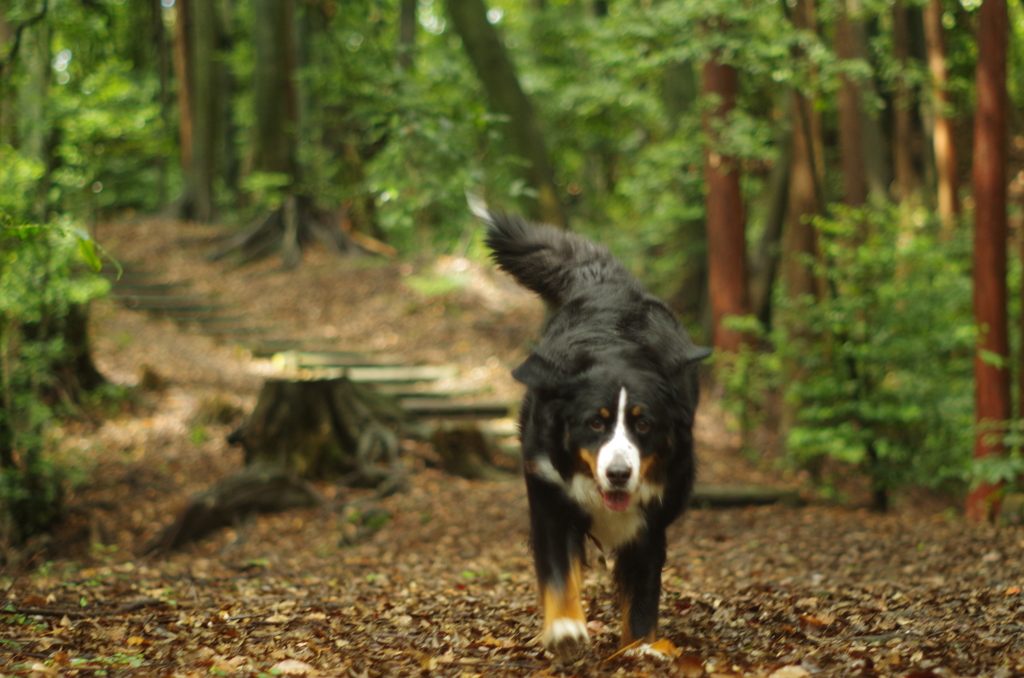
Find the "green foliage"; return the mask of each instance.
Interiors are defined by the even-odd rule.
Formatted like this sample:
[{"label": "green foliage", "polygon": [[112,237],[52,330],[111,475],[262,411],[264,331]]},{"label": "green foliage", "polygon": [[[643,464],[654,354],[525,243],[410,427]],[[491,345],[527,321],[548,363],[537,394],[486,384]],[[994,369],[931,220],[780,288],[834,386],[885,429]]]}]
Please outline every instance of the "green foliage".
[{"label": "green foliage", "polygon": [[24,215],[28,213],[31,207],[31,197],[36,186],[46,171],[41,163],[25,157],[8,144],[0,143],[0,185],[4,190],[0,191],[0,212],[10,215]]},{"label": "green foliage", "polygon": [[173,148],[163,126],[157,101],[158,83],[151,78],[140,81],[134,80],[130,64],[111,56],[98,64],[88,72],[78,73],[73,58],[64,73],[73,72],[65,84],[58,84],[52,91],[53,124],[60,141],[55,150],[59,165],[52,175],[53,185],[49,198],[58,211],[84,215],[96,211],[107,212],[113,209],[129,207],[152,211],[159,207],[162,159],[173,155]]},{"label": "green foliage", "polygon": [[963,242],[938,242],[924,211],[898,213],[896,209],[849,209],[835,206],[835,218],[815,220],[821,256],[813,268],[830,291],[824,300],[804,299],[794,303],[778,298],[785,321],[774,341],[787,372],[795,378],[787,385],[786,396],[798,414],[787,440],[793,462],[803,465],[823,457],[860,466],[871,478],[876,489],[888,490],[907,485],[938,487],[948,481],[961,481],[969,476],[972,441],[974,332],[968,255]]},{"label": "green foliage", "polygon": [[[64,329],[72,308],[106,292],[110,284],[91,273],[78,271],[80,258],[95,269],[100,262],[93,242],[67,218],[44,225],[27,224],[0,210],[0,541],[20,541],[48,527],[60,512],[60,476],[46,456],[45,428],[55,417],[55,409],[69,398],[54,366],[64,364],[67,351]],[[15,173],[4,176],[13,183],[0,182],[0,196],[8,193],[12,185],[19,186],[19,176]],[[13,166],[27,166],[27,162],[10,149],[4,149]]]},{"label": "green foliage", "polygon": [[[30,215],[33,221],[47,221],[55,214],[70,213],[80,218],[127,207],[151,210],[159,208],[168,190],[168,159],[177,156],[173,139],[160,113],[160,83],[156,71],[126,57],[129,53],[140,60],[151,45],[151,36],[137,30],[138,3],[86,3],[50,2],[45,20],[26,32],[19,56],[4,73],[0,97],[23,100],[23,112],[17,123],[21,151],[29,156],[30,177],[25,175],[25,167],[11,168],[1,161],[5,187],[17,171],[24,182],[34,182],[37,193],[15,192],[22,204],[2,206],[13,215]],[[39,3],[14,1],[4,17],[14,23],[36,13]],[[35,98],[39,116],[25,116],[24,100]],[[27,44],[46,39],[45,49],[28,49]],[[35,147],[27,141],[34,137],[42,141]],[[148,49],[135,49],[143,41]],[[8,203],[13,199],[5,196],[0,201]],[[49,54],[49,62],[38,63]],[[0,157],[6,152],[0,143]]]},{"label": "green foliage", "polygon": [[714,356],[716,382],[723,388],[722,407],[734,416],[741,435],[741,450],[751,454],[755,452],[749,445],[749,436],[758,427],[764,424],[768,417],[771,397],[777,392],[781,382],[781,358],[777,351],[765,351],[760,348],[768,337],[763,326],[755,316],[732,316],[725,319],[724,324],[728,329],[744,333],[750,340],[742,344],[736,353],[716,352]]}]

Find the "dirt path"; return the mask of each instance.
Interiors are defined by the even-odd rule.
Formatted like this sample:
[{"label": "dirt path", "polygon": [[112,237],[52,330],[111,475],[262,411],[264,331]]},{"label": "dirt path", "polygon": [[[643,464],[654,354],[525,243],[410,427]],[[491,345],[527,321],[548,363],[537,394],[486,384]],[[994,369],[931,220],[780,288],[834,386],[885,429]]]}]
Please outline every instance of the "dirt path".
[{"label": "dirt path", "polygon": [[[416,464],[405,492],[377,501],[367,492],[318,486],[329,500],[322,508],[265,516],[221,531],[179,553],[153,558],[138,555],[143,545],[174,517],[188,496],[239,467],[241,453],[223,443],[232,424],[212,422],[207,414],[226,403],[239,411],[249,408],[270,365],[241,350],[104,302],[95,308],[97,362],[112,380],[134,385],[144,364],[165,379],[162,389],[140,393],[134,406],[112,416],[99,428],[73,423],[56,432],[63,448],[58,464],[86,469],[69,495],[70,517],[55,539],[63,556],[24,572],[0,573],[0,676],[188,675],[463,676],[608,675],[748,676],[1008,676],[1024,674],[1024,610],[1022,606],[1024,530],[968,526],[952,512],[938,513],[902,500],[900,515],[885,516],[813,503],[807,507],[693,511],[672,531],[660,633],[676,647],[673,658],[611,657],[617,648],[619,623],[607,572],[595,553],[585,583],[593,651],[572,667],[556,667],[535,642],[539,622],[527,545],[524,493],[519,483],[468,482]],[[235,273],[197,261],[196,248],[175,247],[176,240],[205,232],[197,227],[148,220],[100,234],[125,259],[158,260],[170,275],[190,278],[210,293],[220,292],[262,319],[342,346],[412,362],[457,362],[465,385],[485,385],[486,397],[517,395],[506,370],[522,357],[541,314],[538,305],[471,264],[450,261],[470,282],[441,296],[425,296],[406,283],[410,276],[429,276],[432,262],[345,265],[318,253],[298,272],[281,273],[273,261]],[[757,466],[735,452],[712,403],[703,404],[697,426],[704,481],[791,484],[785,474]],[[358,539],[368,524],[379,530]]]}]

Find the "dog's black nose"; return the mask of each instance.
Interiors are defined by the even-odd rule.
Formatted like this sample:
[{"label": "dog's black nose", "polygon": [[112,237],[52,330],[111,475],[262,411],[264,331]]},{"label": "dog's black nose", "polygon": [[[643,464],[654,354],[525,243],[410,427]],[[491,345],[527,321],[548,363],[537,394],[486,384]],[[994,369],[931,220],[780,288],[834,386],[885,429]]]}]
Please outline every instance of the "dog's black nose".
[{"label": "dog's black nose", "polygon": [[632,474],[632,469],[627,463],[613,463],[606,469],[606,475],[609,482],[616,487],[624,487],[629,481]]}]

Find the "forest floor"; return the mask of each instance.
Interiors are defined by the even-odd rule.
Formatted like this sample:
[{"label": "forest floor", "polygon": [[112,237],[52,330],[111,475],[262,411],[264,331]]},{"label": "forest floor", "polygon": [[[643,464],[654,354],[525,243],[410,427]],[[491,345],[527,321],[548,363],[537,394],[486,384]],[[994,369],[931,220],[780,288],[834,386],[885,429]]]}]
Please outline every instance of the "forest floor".
[{"label": "forest floor", "polygon": [[[50,543],[50,555],[0,572],[0,676],[273,676],[706,676],[904,676],[908,678],[1024,675],[1024,529],[968,525],[955,510],[915,493],[899,496],[886,516],[860,509],[855,491],[844,505],[822,501],[802,479],[778,468],[769,453],[757,460],[741,454],[713,397],[704,397],[695,427],[703,482],[799,487],[809,501],[806,505],[692,510],[672,528],[661,609],[662,656],[618,656],[618,613],[608,571],[595,555],[586,574],[585,604],[593,644],[576,665],[558,665],[538,645],[539,616],[527,540],[526,503],[522,483],[472,481],[451,477],[425,464],[421,441],[403,441],[411,469],[405,490],[388,497],[318,482],[322,507],[255,517],[167,555],[145,555],[145,545],[172,521],[191,496],[242,466],[242,452],[224,442],[240,413],[250,410],[264,378],[275,371],[271,361],[104,300],[93,306],[94,350],[99,367],[113,382],[133,387],[130,398],[99,422],[69,422],[54,434],[69,481],[67,518]],[[203,262],[200,241],[210,228],[157,220],[138,220],[100,227],[99,240],[125,261],[141,261],[241,306],[246,314],[314,341],[408,363],[455,363],[460,368],[458,385],[488,398],[516,399],[519,390],[507,373],[525,354],[543,313],[537,302],[482,265],[452,257],[408,262],[338,258],[313,250],[298,270],[285,272],[272,260],[239,269]],[[459,287],[428,296],[422,281],[454,269],[461,277]]]}]

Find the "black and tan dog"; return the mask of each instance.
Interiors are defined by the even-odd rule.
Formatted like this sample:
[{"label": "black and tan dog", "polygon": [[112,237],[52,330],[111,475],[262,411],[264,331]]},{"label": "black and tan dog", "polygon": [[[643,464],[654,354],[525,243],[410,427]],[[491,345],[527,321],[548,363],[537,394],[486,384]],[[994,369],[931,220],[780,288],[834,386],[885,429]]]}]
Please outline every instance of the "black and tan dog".
[{"label": "black and tan dog", "polygon": [[542,637],[544,647],[564,658],[573,656],[589,639],[580,593],[587,535],[605,552],[615,554],[614,574],[622,616],[622,645],[655,639],[667,526],[683,512],[692,491],[695,467],[691,429],[698,398],[697,363],[711,352],[694,345],[667,306],[649,293],[606,248],[551,226],[537,225],[475,205],[472,209],[488,226],[486,241],[497,264],[524,286],[540,295],[549,307],[549,317],[538,345],[512,375],[528,387],[522,405],[520,427],[531,522],[531,539],[544,615]]}]

